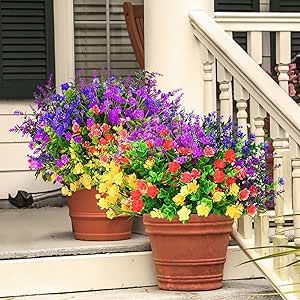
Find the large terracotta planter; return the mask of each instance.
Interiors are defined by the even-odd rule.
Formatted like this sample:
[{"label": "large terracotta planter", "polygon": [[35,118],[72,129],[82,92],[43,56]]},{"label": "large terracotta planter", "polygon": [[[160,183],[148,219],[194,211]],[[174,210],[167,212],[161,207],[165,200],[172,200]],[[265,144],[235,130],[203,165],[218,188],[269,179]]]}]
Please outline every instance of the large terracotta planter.
[{"label": "large terracotta planter", "polygon": [[94,188],[90,190],[81,190],[76,192],[70,197],[68,197],[68,203],[70,216],[72,223],[73,232],[76,239],[83,240],[98,241],[121,240],[129,239],[131,236],[131,231],[133,219],[128,216],[121,216],[111,220],[107,218],[104,210],[100,210],[97,205],[97,201],[95,197],[96,189]]},{"label": "large terracotta planter", "polygon": [[225,216],[211,215],[206,218],[195,215],[191,216],[189,223],[183,225],[178,219],[171,222],[164,219],[153,219],[148,215],[144,215],[144,221],[146,232],[149,235],[157,274],[159,288],[166,290],[188,291],[207,290],[217,289],[222,287],[223,272],[229,238],[232,228],[233,221]]}]

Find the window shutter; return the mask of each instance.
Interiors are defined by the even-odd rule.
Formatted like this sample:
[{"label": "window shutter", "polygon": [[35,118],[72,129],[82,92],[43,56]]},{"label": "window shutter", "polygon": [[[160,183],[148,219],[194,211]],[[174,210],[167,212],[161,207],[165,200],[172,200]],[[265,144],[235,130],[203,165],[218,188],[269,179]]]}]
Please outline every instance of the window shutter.
[{"label": "window shutter", "polygon": [[53,14],[53,7],[52,0],[0,0],[0,99],[32,99],[34,90],[37,84],[44,82],[51,73],[54,74],[54,51]]},{"label": "window shutter", "polygon": [[[131,43],[127,31],[122,5],[124,0],[74,0],[75,37],[75,62],[76,70],[84,76],[91,77],[94,70],[98,73],[109,71],[112,74],[126,75],[134,72],[139,69]],[[143,0],[130,1],[136,4],[143,4]]]},{"label": "window shutter", "polygon": [[[259,9],[260,1],[258,0],[215,0],[215,11],[232,12],[257,12],[261,9]],[[247,51],[247,33],[243,32],[234,32],[233,35],[234,40],[246,51]]]},{"label": "window shutter", "polygon": [[[271,7],[270,8],[272,12],[300,12],[300,0],[270,0]],[[292,32],[292,43],[291,47],[292,51],[292,57],[293,57],[298,54],[300,54],[300,32]]]}]

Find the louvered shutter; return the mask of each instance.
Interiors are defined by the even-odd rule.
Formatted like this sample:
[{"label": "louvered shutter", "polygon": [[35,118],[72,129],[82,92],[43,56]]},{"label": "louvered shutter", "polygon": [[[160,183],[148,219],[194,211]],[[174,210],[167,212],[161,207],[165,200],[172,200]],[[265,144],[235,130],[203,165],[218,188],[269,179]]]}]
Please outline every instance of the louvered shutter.
[{"label": "louvered shutter", "polygon": [[[270,0],[270,10],[273,12],[300,12],[300,0]],[[293,32],[292,35],[292,43],[291,47],[292,51],[292,57],[293,57],[298,54],[300,54],[300,32]]]},{"label": "louvered shutter", "polygon": [[36,85],[44,83],[50,73],[54,74],[54,58],[53,7],[52,0],[0,0],[0,99],[32,99]]},{"label": "louvered shutter", "polygon": [[[215,0],[215,11],[240,12],[255,12],[259,11],[259,7],[260,1],[258,0]],[[233,35],[234,40],[246,51],[247,51],[247,33],[243,32],[234,32]]]},{"label": "louvered shutter", "polygon": [[[112,74],[126,75],[134,72],[139,69],[133,49],[128,35],[122,5],[124,0],[74,0],[75,37],[75,65],[77,72],[84,76],[88,77],[92,76],[93,71],[100,73],[109,71]],[[143,0],[130,1],[135,4],[143,4]]]}]

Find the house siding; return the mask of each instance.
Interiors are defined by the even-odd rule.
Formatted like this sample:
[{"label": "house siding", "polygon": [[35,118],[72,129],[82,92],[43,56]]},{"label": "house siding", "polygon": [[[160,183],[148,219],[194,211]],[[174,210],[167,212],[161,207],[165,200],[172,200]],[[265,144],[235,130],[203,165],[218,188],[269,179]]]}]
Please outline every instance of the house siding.
[{"label": "house siding", "polygon": [[28,143],[28,139],[17,134],[10,132],[8,130],[20,121],[20,116],[14,115],[14,111],[18,109],[29,113],[29,107],[32,101],[11,101],[0,100],[0,126],[1,130],[0,141],[0,200],[7,199],[9,193],[15,194],[19,190],[24,190],[30,192],[38,192],[46,190],[52,190],[55,186],[51,183],[46,183],[41,180],[43,179],[36,179],[34,175],[34,171],[30,171],[28,168],[27,159],[27,154],[29,154]]}]

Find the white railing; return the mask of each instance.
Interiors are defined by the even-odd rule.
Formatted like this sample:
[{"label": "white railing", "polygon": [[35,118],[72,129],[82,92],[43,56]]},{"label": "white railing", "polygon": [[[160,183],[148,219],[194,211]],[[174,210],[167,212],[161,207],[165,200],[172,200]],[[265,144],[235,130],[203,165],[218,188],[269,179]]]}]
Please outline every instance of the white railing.
[{"label": "white railing", "polygon": [[[239,223],[234,233],[235,238],[250,257],[254,259],[272,251],[282,251],[282,248],[248,250],[253,247],[284,246],[288,244],[288,238],[284,229],[286,219],[285,215],[287,211],[293,213],[294,244],[300,248],[300,108],[287,93],[288,77],[287,73],[290,56],[291,30],[295,31],[300,30],[300,23],[295,14],[289,19],[290,14],[282,14],[284,19],[280,19],[278,14],[262,14],[263,18],[258,16],[258,14],[248,15],[230,13],[226,14],[216,14],[215,18],[219,25],[205,13],[200,11],[194,11],[189,14],[195,37],[199,40],[203,66],[204,78],[204,85],[205,113],[215,110],[219,101],[220,114],[226,116],[234,116],[247,135],[250,128],[255,134],[257,143],[263,142],[265,138],[264,123],[266,115],[270,116],[270,133],[275,151],[274,164],[280,166],[275,170],[274,178],[282,176],[287,178],[286,190],[282,197],[277,197],[274,221],[275,225],[275,233],[273,239],[273,244],[270,244],[270,225],[268,213],[262,213],[255,217],[254,222],[248,217],[244,217]],[[295,264],[292,268],[281,268],[287,264],[287,258],[277,257],[276,259],[256,262],[258,266],[266,275],[278,291],[283,292],[291,291],[296,281],[300,291],[300,266]],[[280,70],[279,85],[259,66],[262,60],[262,31],[274,31],[277,35],[277,61]],[[231,39],[231,31],[248,31],[248,49],[249,55],[236,43]],[[299,299],[300,294],[286,293],[283,297],[287,299]],[[212,96],[216,94],[216,80],[219,84],[219,100]],[[293,20],[297,27],[290,28],[288,20]],[[260,26],[257,26],[256,20],[260,20]],[[217,66],[217,72],[214,66],[215,62]],[[235,104],[236,110],[232,109]],[[237,116],[233,115],[235,110]],[[222,27],[226,29],[226,33]]]}]

